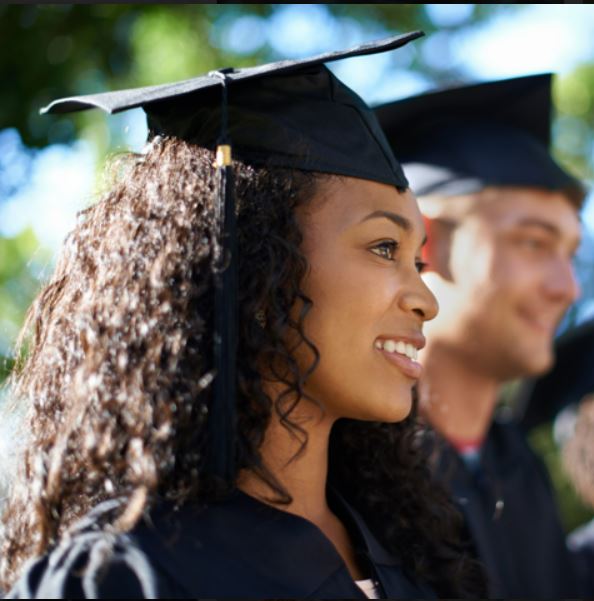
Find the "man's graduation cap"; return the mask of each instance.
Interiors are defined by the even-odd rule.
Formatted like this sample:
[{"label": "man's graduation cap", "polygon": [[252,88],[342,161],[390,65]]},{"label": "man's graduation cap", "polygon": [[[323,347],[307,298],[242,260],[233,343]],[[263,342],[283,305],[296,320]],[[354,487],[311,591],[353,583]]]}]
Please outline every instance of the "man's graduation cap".
[{"label": "man's graduation cap", "polygon": [[219,172],[219,206],[220,240],[224,250],[215,284],[215,392],[208,419],[211,455],[207,458],[209,471],[226,479],[233,477],[235,425],[237,314],[236,292],[237,274],[235,219],[231,146],[233,157],[250,164],[291,168],[368,179],[405,189],[408,183],[372,111],[363,100],[336,78],[323,64],[345,58],[373,54],[398,48],[421,36],[423,32],[411,32],[342,51],[328,53],[300,60],[287,60],[245,69],[221,69],[196,78],[169,84],[61,99],[53,102],[41,111],[47,113],[63,113],[98,107],[110,114],[141,106],[147,114],[149,135],[174,136],[217,152],[217,168]]},{"label": "man's graduation cap", "polygon": [[551,74],[541,74],[442,90],[404,99],[377,107],[376,114],[405,170],[413,190],[418,196],[431,195],[453,196],[477,192],[487,186],[506,186],[533,187],[564,191],[574,197],[583,198],[584,192],[582,185],[554,161],[549,152],[551,112]]}]

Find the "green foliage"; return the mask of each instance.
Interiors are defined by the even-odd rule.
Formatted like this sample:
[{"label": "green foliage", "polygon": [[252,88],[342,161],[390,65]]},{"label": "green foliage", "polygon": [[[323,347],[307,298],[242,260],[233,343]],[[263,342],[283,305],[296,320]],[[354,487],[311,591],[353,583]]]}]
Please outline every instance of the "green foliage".
[{"label": "green foliage", "polygon": [[566,531],[570,532],[580,525],[594,518],[594,510],[582,502],[576,493],[574,488],[562,468],[559,452],[553,437],[551,424],[544,424],[532,430],[529,440],[532,447],[543,459],[547,467],[551,477],[562,519]]},{"label": "green foliage", "polygon": [[557,134],[554,139],[556,152],[562,163],[584,179],[594,177],[594,163],[591,151],[594,141],[594,62],[590,64],[584,64],[575,69],[572,73],[557,79],[553,90],[555,104],[560,116],[556,129]]},{"label": "green foliage", "polygon": [[12,347],[25,311],[30,304],[39,286],[39,279],[50,260],[48,253],[39,248],[39,244],[32,231],[28,228],[13,238],[0,238],[0,384],[5,377],[13,364]]},{"label": "green foliage", "polygon": [[[264,18],[276,15],[285,6],[270,4],[234,4],[230,5],[196,4],[33,4],[29,5],[0,5],[0,38],[10,51],[0,54],[0,75],[6,84],[0,97],[0,128],[15,127],[28,147],[38,147],[57,142],[67,142],[81,136],[92,140],[101,157],[118,143],[108,135],[106,120],[95,112],[72,116],[45,118],[38,114],[38,109],[56,97],[128,87],[156,84],[189,77],[228,64],[242,66],[262,60],[281,58],[265,39],[256,51],[240,54],[225,49],[225,32],[238,19],[247,15]],[[423,4],[326,4],[326,9],[337,31],[358,29],[367,34],[383,35],[389,32],[422,29],[429,35],[439,30],[443,38],[443,52],[447,52],[453,36],[465,30],[473,30],[499,13],[522,9],[522,5],[472,5],[472,11],[456,25],[436,27]],[[582,176],[590,176],[594,173],[588,145],[592,143],[593,120],[594,66],[587,64],[557,82],[554,90],[559,115],[567,118],[554,139],[556,151],[561,160]],[[415,49],[410,69],[435,82],[454,81],[462,78],[455,63],[435,65],[425,54]]]},{"label": "green foliage", "polygon": [[67,121],[58,120],[50,124],[38,115],[39,108],[59,95],[97,91],[104,88],[106,82],[103,73],[120,74],[128,68],[130,51],[124,19],[131,12],[128,5],[38,5],[0,5],[0,35],[5,49],[0,60],[0,71],[3,81],[11,84],[3,87],[0,103],[0,128],[16,126],[27,146],[39,146],[71,139],[75,133]]},{"label": "green foliage", "polygon": [[[222,47],[220,33],[238,18],[247,15],[268,17],[283,9],[283,5],[265,4],[237,4],[224,6],[208,4],[33,4],[29,5],[0,5],[0,37],[4,47],[11,50],[0,54],[0,73],[4,82],[10,82],[0,97],[0,129],[16,126],[27,146],[43,146],[49,143],[69,141],[79,136],[91,118],[87,116],[73,120],[69,117],[48,119],[38,116],[38,109],[59,96],[91,93],[127,86],[148,85],[189,77],[228,64],[241,66],[261,60],[279,58],[267,42],[259,50],[246,55],[229,52]],[[381,35],[389,32],[422,29],[429,33],[436,30],[423,5],[407,4],[327,4],[327,8],[337,27],[354,27]],[[458,27],[448,28],[453,31],[482,22],[504,5],[474,5],[474,14]],[[436,70],[418,53],[411,68],[427,73],[434,79],[445,73]]]}]

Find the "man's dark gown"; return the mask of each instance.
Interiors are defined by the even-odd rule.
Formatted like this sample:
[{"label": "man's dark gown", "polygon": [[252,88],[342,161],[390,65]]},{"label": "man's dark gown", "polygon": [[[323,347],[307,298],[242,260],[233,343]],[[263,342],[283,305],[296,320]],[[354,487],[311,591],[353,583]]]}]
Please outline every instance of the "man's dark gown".
[{"label": "man's dark gown", "polygon": [[565,535],[555,502],[553,490],[545,467],[528,445],[524,431],[516,423],[495,421],[492,426],[481,452],[480,462],[474,466],[468,463],[447,443],[441,452],[437,471],[440,479],[446,483],[463,513],[479,558],[485,565],[489,581],[489,598],[504,598],[552,599],[578,597],[578,585],[574,562],[565,544]]}]

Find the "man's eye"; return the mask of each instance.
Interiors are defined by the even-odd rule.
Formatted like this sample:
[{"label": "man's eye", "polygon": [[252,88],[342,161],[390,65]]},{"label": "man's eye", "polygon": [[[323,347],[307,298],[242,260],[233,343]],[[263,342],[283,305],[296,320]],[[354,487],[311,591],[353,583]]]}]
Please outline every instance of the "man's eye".
[{"label": "man's eye", "polygon": [[395,241],[385,241],[375,245],[375,246],[370,249],[373,253],[387,260],[394,260],[394,256],[398,245]]},{"label": "man's eye", "polygon": [[549,247],[549,243],[546,241],[539,238],[527,237],[520,240],[521,245],[528,249],[533,250],[544,250]]}]

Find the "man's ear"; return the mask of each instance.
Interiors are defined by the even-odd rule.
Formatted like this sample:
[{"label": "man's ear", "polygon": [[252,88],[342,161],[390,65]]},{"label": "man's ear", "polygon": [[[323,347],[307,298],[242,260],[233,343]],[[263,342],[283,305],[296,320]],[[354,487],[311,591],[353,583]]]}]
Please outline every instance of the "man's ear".
[{"label": "man's ear", "polygon": [[424,215],[422,217],[424,224],[427,240],[422,249],[422,259],[426,266],[426,270],[431,270],[432,252],[431,245],[432,247],[432,237],[431,230],[432,220]]},{"label": "man's ear", "polygon": [[445,279],[451,280],[451,275],[449,267],[451,237],[455,226],[453,223],[437,218],[431,218],[423,215],[423,219],[427,236],[427,241],[422,250],[422,259],[427,265],[425,272],[435,272]]}]

